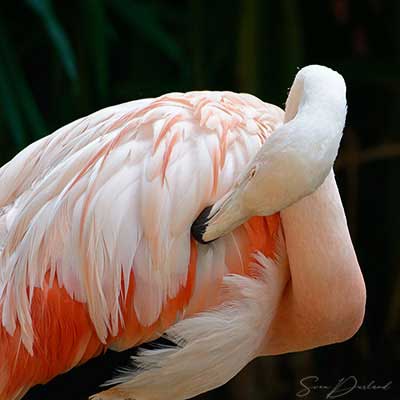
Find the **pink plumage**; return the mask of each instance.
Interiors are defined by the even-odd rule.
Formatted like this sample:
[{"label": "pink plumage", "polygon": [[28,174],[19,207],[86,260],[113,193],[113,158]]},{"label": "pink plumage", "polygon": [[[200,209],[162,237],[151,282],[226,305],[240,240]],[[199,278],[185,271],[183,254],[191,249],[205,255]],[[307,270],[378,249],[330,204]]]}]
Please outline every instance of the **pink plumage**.
[{"label": "pink plumage", "polygon": [[[211,244],[198,244],[190,235],[191,226],[201,211],[235,190],[238,178],[284,122],[284,111],[251,95],[226,92],[170,93],[155,99],[138,100],[105,109],[71,123],[28,147],[0,170],[0,350],[2,362],[0,369],[0,399],[19,399],[35,384],[43,383],[108,349],[123,350],[164,335],[182,346],[172,349],[159,349],[143,352],[133,361],[144,369],[140,372],[125,372],[111,382],[118,385],[93,397],[97,399],[184,399],[224,383],[257,355],[306,348],[336,340],[336,336],[326,336],[338,314],[330,301],[321,300],[318,316],[307,302],[323,295],[327,287],[319,284],[324,271],[330,269],[325,277],[331,286],[335,271],[351,278],[352,287],[358,286],[360,295],[354,300],[356,312],[353,319],[345,315],[350,331],[357,330],[363,305],[363,283],[332,174],[316,193],[283,211],[269,216],[254,216]],[[316,244],[318,238],[341,246],[346,250],[339,256]],[[348,292],[347,282],[334,285],[335,296]]]}]

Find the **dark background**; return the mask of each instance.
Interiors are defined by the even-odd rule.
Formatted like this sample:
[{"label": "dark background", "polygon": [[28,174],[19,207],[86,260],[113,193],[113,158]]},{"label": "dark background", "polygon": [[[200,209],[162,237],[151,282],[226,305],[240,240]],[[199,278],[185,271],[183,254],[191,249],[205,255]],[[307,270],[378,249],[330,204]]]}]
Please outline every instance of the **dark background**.
[{"label": "dark background", "polygon": [[[345,343],[305,352],[256,360],[226,386],[204,395],[201,399],[294,399],[300,388],[299,379],[311,375],[319,376],[322,385],[333,385],[341,378],[354,375],[360,384],[393,382],[389,390],[355,390],[343,397],[347,399],[399,399],[400,321],[400,216],[399,212],[400,138],[400,1],[394,0],[237,0],[145,1],[113,0],[53,1],[28,0],[2,3],[0,15],[0,165],[8,160],[26,145],[71,121],[106,106],[139,98],[157,96],[166,92],[199,89],[223,89],[248,92],[283,108],[288,89],[298,68],[311,63],[326,64],[342,73],[348,85],[348,120],[336,169],[339,185],[356,249],[366,282],[368,297],[365,323],[355,337]],[[306,399],[326,399],[327,390],[315,390]],[[83,372],[77,379],[85,379]]]}]

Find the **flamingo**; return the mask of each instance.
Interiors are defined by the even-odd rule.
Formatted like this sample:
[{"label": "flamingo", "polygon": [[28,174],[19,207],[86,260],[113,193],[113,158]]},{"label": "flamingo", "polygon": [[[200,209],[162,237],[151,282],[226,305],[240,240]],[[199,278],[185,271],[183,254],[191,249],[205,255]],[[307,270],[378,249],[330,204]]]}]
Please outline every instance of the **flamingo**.
[{"label": "flamingo", "polygon": [[138,100],[104,109],[76,121],[27,147],[0,170],[0,400],[20,400],[29,389],[88,361],[109,349],[120,352],[164,336],[175,345],[139,350],[129,367],[115,373],[91,399],[184,400],[226,383],[255,357],[299,351],[346,340],[358,331],[364,316],[365,288],[332,169],[344,128],[346,112],[345,82],[340,74],[326,67],[314,65],[300,69],[290,90],[285,111],[248,94],[203,91],[167,94],[157,98]]}]

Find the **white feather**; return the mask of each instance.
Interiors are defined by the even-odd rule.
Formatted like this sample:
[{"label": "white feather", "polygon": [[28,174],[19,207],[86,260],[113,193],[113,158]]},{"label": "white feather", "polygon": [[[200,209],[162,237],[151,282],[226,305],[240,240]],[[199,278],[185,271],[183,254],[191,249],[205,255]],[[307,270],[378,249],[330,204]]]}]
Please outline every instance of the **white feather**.
[{"label": "white feather", "polygon": [[130,397],[136,400],[184,400],[224,384],[229,380],[256,356],[271,322],[288,278],[288,265],[282,235],[277,250],[277,262],[267,258],[260,253],[254,255],[254,278],[235,275],[228,275],[224,277],[221,289],[222,304],[216,308],[179,322],[167,331],[165,336],[178,346],[174,348],[165,347],[153,350],[141,350],[138,355],[132,358],[133,363],[139,370],[135,372],[127,371],[106,384],[117,384],[118,386],[108,392],[102,392],[90,398],[94,400],[105,399],[121,400]]}]

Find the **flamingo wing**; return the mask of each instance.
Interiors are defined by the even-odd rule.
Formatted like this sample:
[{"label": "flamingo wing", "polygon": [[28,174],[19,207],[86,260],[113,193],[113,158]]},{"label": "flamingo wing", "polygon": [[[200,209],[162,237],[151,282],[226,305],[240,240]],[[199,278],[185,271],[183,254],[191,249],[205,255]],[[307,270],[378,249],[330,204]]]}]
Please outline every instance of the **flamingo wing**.
[{"label": "flamingo wing", "polygon": [[[245,273],[251,251],[272,247],[264,237],[258,237],[257,229],[265,230],[263,219],[250,222],[228,237],[211,246],[199,246],[190,239],[191,223],[205,207],[212,204],[232,187],[238,174],[282,120],[283,111],[249,95],[226,92],[192,92],[187,94],[173,93],[154,99],[139,100],[102,110],[72,123],[28,147],[0,170],[0,350],[6,352],[9,361],[0,370],[0,395],[3,387],[17,399],[33,384],[42,383],[111,347],[118,350],[128,348],[158,336],[176,321],[206,308],[213,300],[214,290],[227,272]],[[24,379],[15,371],[23,365],[34,368],[45,360],[44,372]],[[25,379],[23,386],[6,383]],[[270,230],[276,229],[276,223],[271,219]]]}]

